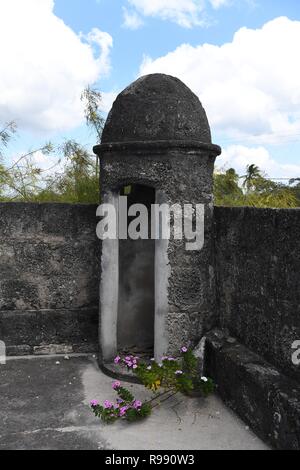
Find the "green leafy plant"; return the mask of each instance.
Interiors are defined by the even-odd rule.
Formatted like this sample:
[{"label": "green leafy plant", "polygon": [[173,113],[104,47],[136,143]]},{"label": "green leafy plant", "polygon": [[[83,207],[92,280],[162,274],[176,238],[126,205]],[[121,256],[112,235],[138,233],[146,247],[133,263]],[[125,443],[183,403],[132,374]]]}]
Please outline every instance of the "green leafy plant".
[{"label": "green leafy plant", "polygon": [[205,377],[200,377],[198,369],[198,360],[190,349],[182,347],[178,358],[166,356],[162,357],[161,362],[157,362],[153,359],[148,363],[139,360],[139,358],[131,355],[125,357],[117,356],[114,363],[123,366],[132,371],[144,386],[153,393],[153,397],[143,403],[135,398],[130,391],[123,387],[119,381],[114,382],[112,386],[116,392],[118,397],[115,403],[106,400],[102,406],[96,399],[91,402],[91,407],[95,415],[108,424],[120,419],[124,419],[130,422],[145,418],[150,415],[153,409],[180,392],[189,395],[196,392],[206,397],[214,391],[214,384],[211,378]]},{"label": "green leafy plant", "polygon": [[[61,144],[47,143],[41,147],[28,152],[15,159],[11,165],[5,164],[3,152],[8,146],[17,132],[16,122],[5,123],[2,129],[0,124],[0,201],[44,202],[75,203],[98,203],[100,198],[99,191],[99,158],[92,154],[82,144],[70,139]],[[84,107],[84,112],[87,126],[93,134],[93,141],[100,142],[104,124],[104,120],[101,113],[101,92],[88,87],[83,92],[81,97]],[[40,153],[45,157],[52,155],[51,162],[55,159],[55,163],[49,163],[49,167],[43,170],[35,159]]]},{"label": "green leafy plant", "polygon": [[239,176],[233,168],[224,171],[216,169],[214,176],[214,196],[216,205],[232,206],[268,207],[273,208],[294,208],[300,206],[300,201],[299,184],[295,184],[300,178],[295,178],[284,184],[268,178],[256,165],[252,164],[247,166],[245,175]]}]

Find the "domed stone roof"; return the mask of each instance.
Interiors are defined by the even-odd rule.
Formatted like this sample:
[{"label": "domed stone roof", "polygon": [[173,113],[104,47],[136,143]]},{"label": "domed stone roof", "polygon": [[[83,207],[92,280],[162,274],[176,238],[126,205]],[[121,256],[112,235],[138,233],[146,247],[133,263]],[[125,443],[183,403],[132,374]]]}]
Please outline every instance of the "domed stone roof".
[{"label": "domed stone roof", "polygon": [[183,141],[196,141],[211,144],[211,132],[205,111],[198,98],[185,84],[175,77],[162,74],[152,74],[140,78],[119,94],[108,116],[102,136],[102,144],[130,142]]}]

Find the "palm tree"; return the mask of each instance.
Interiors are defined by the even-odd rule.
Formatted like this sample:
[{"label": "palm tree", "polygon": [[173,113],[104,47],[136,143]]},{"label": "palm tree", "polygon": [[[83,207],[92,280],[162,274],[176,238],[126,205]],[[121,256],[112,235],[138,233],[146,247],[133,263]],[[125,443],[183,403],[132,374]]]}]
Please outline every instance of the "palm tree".
[{"label": "palm tree", "polygon": [[252,165],[247,165],[246,175],[245,175],[240,178],[244,178],[243,187],[247,190],[245,191],[249,192],[255,188],[257,182],[260,181],[263,177],[259,168],[259,167],[254,164],[250,164]]}]

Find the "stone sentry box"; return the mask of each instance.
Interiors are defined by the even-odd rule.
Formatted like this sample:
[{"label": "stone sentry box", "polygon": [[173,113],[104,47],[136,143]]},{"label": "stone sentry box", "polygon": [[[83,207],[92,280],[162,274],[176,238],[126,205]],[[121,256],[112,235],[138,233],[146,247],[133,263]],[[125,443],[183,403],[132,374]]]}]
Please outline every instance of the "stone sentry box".
[{"label": "stone sentry box", "polygon": [[206,331],[210,330],[216,324],[215,293],[212,244],[213,188],[213,171],[215,159],[221,152],[220,147],[212,144],[210,129],[205,111],[196,95],[177,78],[161,74],[154,74],[140,78],[123,91],[117,98],[109,114],[103,133],[101,145],[95,146],[94,151],[101,159],[101,202],[113,204],[118,214],[120,201],[119,196],[130,185],[131,191],[127,201],[129,206],[133,203],[143,203],[149,206],[154,203],[205,205],[205,242],[202,251],[186,251],[185,240],[115,240],[104,240],[102,247],[100,302],[100,359],[102,366],[109,369],[117,353],[121,351],[144,353],[157,359],[167,353],[176,354],[182,344],[195,345]]}]

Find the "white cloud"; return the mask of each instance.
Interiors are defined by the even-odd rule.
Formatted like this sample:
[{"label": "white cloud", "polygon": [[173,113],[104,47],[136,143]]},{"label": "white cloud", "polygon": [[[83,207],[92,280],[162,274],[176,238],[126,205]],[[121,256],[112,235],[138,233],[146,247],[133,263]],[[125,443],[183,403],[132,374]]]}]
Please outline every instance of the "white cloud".
[{"label": "white cloud", "polygon": [[110,60],[110,53],[113,46],[113,41],[112,37],[109,33],[101,31],[97,28],[93,28],[87,35],[81,35],[81,37],[87,41],[89,45],[95,44],[99,46],[100,50],[99,56],[97,60],[98,63],[99,75],[107,75],[110,71],[111,67]]},{"label": "white cloud", "polygon": [[127,0],[132,9],[130,12],[124,7],[124,25],[132,29],[136,29],[141,26],[141,16],[148,17],[154,17],[173,22],[184,28],[191,28],[194,26],[208,26],[210,23],[207,12],[209,6],[215,10],[225,6],[231,5],[236,0]]},{"label": "white cloud", "polygon": [[268,22],[260,29],[241,28],[234,36],[232,42],[219,46],[205,44],[194,47],[188,44],[183,44],[174,51],[155,60],[145,57],[140,69],[140,75],[157,72],[167,73],[179,77],[197,93],[207,111],[213,130],[221,131],[234,138],[240,138],[256,135],[254,142],[270,142],[269,137],[264,136],[260,138],[261,134],[278,136],[278,142],[282,139],[281,135],[290,136],[300,132],[300,61],[298,51],[300,40],[300,22],[291,20],[285,17],[281,17]]},{"label": "white cloud", "polygon": [[300,176],[300,165],[280,163],[275,161],[271,156],[267,149],[263,146],[251,147],[240,145],[231,145],[224,149],[222,155],[216,159],[216,167],[226,169],[233,167],[240,175],[246,174],[245,173],[246,166],[250,164],[255,164],[265,173],[272,178],[292,178]]},{"label": "white cloud", "polygon": [[1,0],[0,31],[1,54],[0,67],[0,121],[17,120],[19,127],[35,131],[61,131],[72,128],[80,124],[82,120],[82,105],[80,101],[80,94],[86,85],[95,83],[101,76],[109,73],[110,65],[109,57],[112,44],[112,39],[110,35],[96,28],[86,35],[78,35],[53,13],[54,0]]},{"label": "white cloud", "polygon": [[219,9],[221,7],[229,5],[231,2],[231,0],[209,0],[209,1],[211,5],[214,9]]},{"label": "white cloud", "polygon": [[190,28],[193,26],[198,25],[203,26],[205,23],[205,19],[203,15],[205,8],[205,0],[132,0],[128,0],[129,4],[136,9],[138,13],[144,16],[158,17],[164,20],[169,20],[178,24],[183,27]]},{"label": "white cloud", "polygon": [[123,26],[128,29],[135,30],[141,27],[144,23],[143,21],[136,11],[132,10],[130,11],[126,8],[124,6],[123,11],[124,17],[124,21]]},{"label": "white cloud", "polygon": [[113,103],[117,97],[120,92],[120,91],[113,91],[109,92],[102,92],[101,94],[102,98],[101,109],[103,112],[107,113],[111,110]]}]

